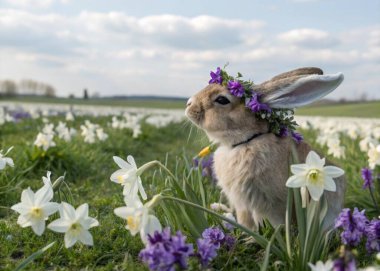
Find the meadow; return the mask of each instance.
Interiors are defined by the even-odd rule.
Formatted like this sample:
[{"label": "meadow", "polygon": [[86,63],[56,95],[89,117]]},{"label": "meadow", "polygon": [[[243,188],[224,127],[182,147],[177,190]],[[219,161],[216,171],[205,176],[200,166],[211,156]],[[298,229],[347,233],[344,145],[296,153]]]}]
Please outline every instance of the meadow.
[{"label": "meadow", "polygon": [[[259,233],[267,242],[265,247],[238,228],[228,231],[220,218],[212,214],[211,203],[228,203],[207,170],[195,165],[193,159],[201,149],[209,144],[205,135],[184,119],[179,110],[170,115],[169,110],[149,112],[131,111],[124,109],[119,112],[114,108],[102,113],[95,105],[86,112],[73,110],[75,118],[67,118],[67,112],[61,110],[54,111],[54,105],[45,109],[39,107],[22,117],[11,116],[19,106],[7,108],[0,126],[0,148],[5,152],[10,146],[15,147],[6,155],[14,160],[14,167],[8,166],[0,172],[0,270],[14,270],[24,263],[27,270],[149,270],[148,266],[138,257],[144,246],[139,236],[134,236],[125,228],[126,222],[114,214],[114,209],[125,205],[120,186],[110,181],[110,175],[118,169],[112,157],[117,156],[125,160],[129,154],[134,157],[138,166],[156,160],[166,167],[153,167],[146,170],[141,177],[148,199],[160,193],[167,198],[158,203],[153,212],[163,227],[170,227],[173,235],[178,229],[187,237],[186,241],[195,245],[203,230],[212,226],[219,227],[236,239],[232,247],[220,247],[216,257],[203,269],[214,270],[290,270],[291,260],[279,257],[275,249],[280,248],[283,241],[277,233],[285,229],[275,229],[267,224],[260,228]],[[373,203],[368,190],[362,188],[361,168],[368,166],[368,154],[361,147],[361,143],[371,131],[377,131],[374,140],[380,139],[380,123],[378,119],[329,119],[302,117],[300,130],[306,140],[317,150],[345,170],[348,185],[345,207],[364,209],[369,219],[380,215]],[[30,227],[22,228],[17,224],[18,213],[9,208],[20,201],[21,192],[29,186],[34,192],[42,186],[42,176],[46,176],[48,170],[52,172],[52,182],[60,176],[65,177],[54,190],[54,202],[67,202],[76,207],[84,203],[89,204],[89,215],[99,220],[99,226],[89,229],[95,241],[93,247],[77,243],[72,248],[65,248],[62,234],[46,230],[41,236],[37,236]],[[323,115],[357,116],[370,118],[380,117],[379,102],[367,105],[365,111],[352,105],[345,108],[323,109]],[[38,133],[46,129],[46,124],[54,124],[53,132],[55,145],[44,150],[34,144]],[[362,241],[353,251],[358,266],[362,268],[375,264],[375,256],[368,253]],[[332,234],[323,260],[338,258],[341,242],[338,234]],[[72,133],[69,141],[58,137],[59,122],[65,122],[67,127],[74,128],[78,133]],[[93,141],[87,138],[82,125],[89,127],[94,124],[102,130]],[[336,147],[341,151],[332,151],[327,138],[323,144],[323,136],[328,137],[334,134],[339,140]],[[196,257],[189,257],[189,270],[201,270]],[[211,210],[209,213],[169,198],[180,199]],[[314,109],[297,110],[298,114],[316,114]],[[379,199],[380,191],[378,185],[373,192],[375,198]],[[54,243],[43,252],[34,254],[51,243]],[[55,213],[49,222],[60,217]],[[295,252],[300,244],[294,241]],[[322,130],[326,125],[331,133]],[[32,255],[33,261],[25,260]],[[161,104],[156,107],[165,107]]]}]

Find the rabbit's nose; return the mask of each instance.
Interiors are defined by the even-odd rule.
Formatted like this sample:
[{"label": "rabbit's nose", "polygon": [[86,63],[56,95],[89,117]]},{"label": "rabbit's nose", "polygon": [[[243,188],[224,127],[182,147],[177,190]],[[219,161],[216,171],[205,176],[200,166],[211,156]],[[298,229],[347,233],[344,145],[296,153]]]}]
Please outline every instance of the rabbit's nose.
[{"label": "rabbit's nose", "polygon": [[189,98],[186,105],[187,107],[191,105],[192,101],[192,98]]}]

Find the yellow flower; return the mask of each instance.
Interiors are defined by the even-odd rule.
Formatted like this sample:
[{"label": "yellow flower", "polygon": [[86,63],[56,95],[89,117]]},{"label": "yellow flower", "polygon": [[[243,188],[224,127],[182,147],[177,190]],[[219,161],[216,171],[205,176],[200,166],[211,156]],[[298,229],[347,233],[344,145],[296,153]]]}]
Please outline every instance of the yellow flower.
[{"label": "yellow flower", "polygon": [[211,152],[211,148],[212,147],[208,146],[204,148],[199,152],[198,156],[201,158],[202,158],[210,154]]}]

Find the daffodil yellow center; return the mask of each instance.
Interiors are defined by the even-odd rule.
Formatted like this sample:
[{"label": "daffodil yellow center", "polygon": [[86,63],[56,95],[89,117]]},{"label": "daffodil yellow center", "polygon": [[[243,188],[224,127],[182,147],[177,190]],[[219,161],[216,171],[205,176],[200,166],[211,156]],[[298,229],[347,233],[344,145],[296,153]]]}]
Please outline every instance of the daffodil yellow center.
[{"label": "daffodil yellow center", "polygon": [[43,213],[41,209],[42,208],[34,207],[31,209],[31,213],[33,217],[38,219],[42,218]]},{"label": "daffodil yellow center", "polygon": [[82,227],[81,224],[76,222],[77,223],[74,223],[71,225],[69,230],[74,234],[79,234],[80,231]]},{"label": "daffodil yellow center", "polygon": [[310,170],[307,176],[310,183],[314,184],[318,184],[320,181],[320,171],[316,169],[311,169],[313,170]]},{"label": "daffodil yellow center", "polygon": [[127,223],[130,230],[136,230],[138,228],[139,224],[138,218],[137,220],[136,218],[132,216],[128,216],[126,220],[127,220]]},{"label": "daffodil yellow center", "polygon": [[116,177],[118,178],[117,179],[119,183],[123,183],[123,177],[124,176],[120,175]]}]

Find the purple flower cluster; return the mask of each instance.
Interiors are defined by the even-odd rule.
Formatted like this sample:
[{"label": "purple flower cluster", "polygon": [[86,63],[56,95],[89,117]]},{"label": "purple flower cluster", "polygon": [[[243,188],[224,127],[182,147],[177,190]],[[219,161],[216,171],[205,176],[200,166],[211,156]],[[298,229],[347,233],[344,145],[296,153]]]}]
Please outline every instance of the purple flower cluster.
[{"label": "purple flower cluster", "polygon": [[291,135],[294,141],[298,144],[303,141],[303,137],[302,134],[301,134],[297,132],[291,132]]},{"label": "purple flower cluster", "polygon": [[210,73],[211,79],[209,80],[209,84],[215,83],[217,84],[221,84],[223,80],[221,73],[221,71],[220,67],[217,67],[217,70],[215,72],[211,71]]},{"label": "purple flower cluster", "polygon": [[366,231],[365,233],[367,237],[366,248],[368,253],[377,252],[379,252],[380,250],[380,220],[378,219],[373,219],[367,226]]},{"label": "purple flower cluster", "polygon": [[336,271],[355,271],[357,270],[356,265],[355,259],[352,256],[351,259],[347,260],[346,260],[343,258],[339,258],[335,260],[334,259],[333,270]]},{"label": "purple flower cluster", "polygon": [[364,182],[363,187],[363,189],[370,188],[372,187],[373,183],[373,173],[371,169],[367,168],[363,168],[361,171],[361,175]]},{"label": "purple flower cluster", "polygon": [[237,97],[242,97],[244,94],[244,88],[239,81],[228,81],[227,86],[227,87],[231,94]]},{"label": "purple flower cluster", "polygon": [[166,228],[161,232],[155,232],[152,236],[148,235],[148,242],[146,248],[141,251],[139,255],[140,259],[147,264],[151,270],[163,271],[176,270],[177,267],[184,269],[187,268],[188,257],[193,254],[193,245],[185,242],[186,238],[179,230],[175,235],[171,236],[170,229]]},{"label": "purple flower cluster", "polygon": [[205,177],[210,177],[216,184],[217,180],[215,173],[213,169],[214,158],[213,157],[213,153],[212,153],[207,156],[200,159],[199,158],[195,158],[193,159],[193,163],[194,167],[199,167],[200,165],[202,172],[202,176]]},{"label": "purple flower cluster", "polygon": [[255,93],[253,93],[251,98],[250,98],[246,104],[247,107],[251,109],[254,113],[262,111],[271,112],[271,108],[267,105],[259,102],[259,94]]},{"label": "purple flower cluster", "polygon": [[234,247],[235,239],[231,236],[225,234],[221,229],[217,227],[207,228],[202,234],[202,238],[197,240],[198,250],[197,256],[198,256],[203,267],[207,266],[212,260],[212,259],[216,257],[217,253],[216,251],[224,245],[228,248]]},{"label": "purple flower cluster", "polygon": [[365,210],[360,211],[355,207],[353,212],[347,208],[343,209],[337,219],[335,224],[335,228],[341,228],[344,230],[341,234],[341,239],[344,244],[352,246],[357,246],[360,242],[363,236],[366,232],[366,227],[368,224],[368,220],[364,213]]}]

